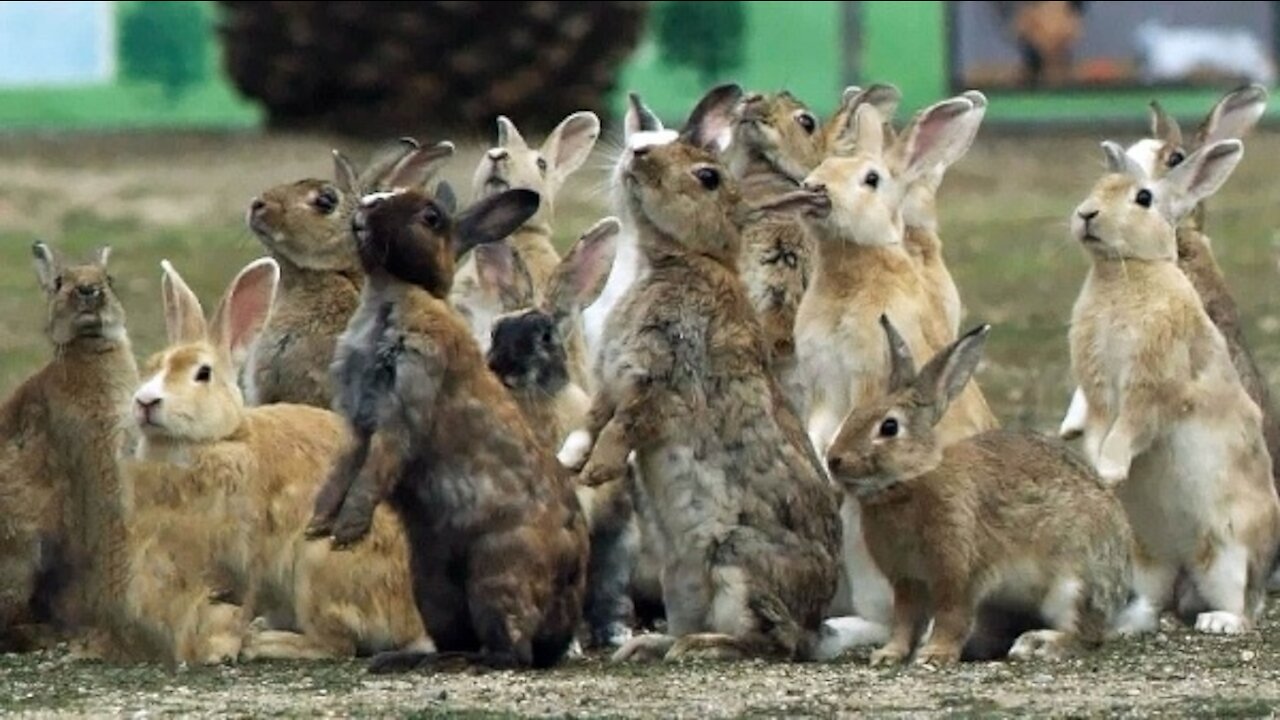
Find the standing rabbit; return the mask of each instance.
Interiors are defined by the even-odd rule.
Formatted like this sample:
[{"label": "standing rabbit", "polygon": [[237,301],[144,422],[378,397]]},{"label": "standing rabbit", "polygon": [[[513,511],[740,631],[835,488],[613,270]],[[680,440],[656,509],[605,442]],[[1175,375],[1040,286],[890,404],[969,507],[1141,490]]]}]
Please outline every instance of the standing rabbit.
[{"label": "standing rabbit", "polygon": [[855,410],[842,427],[827,457],[833,479],[861,506],[864,536],[873,558],[892,583],[894,599],[892,634],[887,644],[871,655],[872,665],[907,661],[931,618],[934,624],[931,636],[915,657],[917,663],[954,663],[974,631],[981,632],[974,619],[991,602],[1040,615],[1050,629],[1030,631],[1018,638],[1009,654],[1016,658],[1063,659],[1102,642],[1129,598],[1131,537],[1123,508],[1082,459],[1060,443],[1032,433],[995,430],[943,447],[936,424],[975,371],[989,327],[978,327],[941,351],[917,372],[910,350],[887,317],[881,316],[892,364],[886,395]]},{"label": "standing rabbit", "polygon": [[243,380],[249,405],[288,402],[329,409],[333,401],[328,372],[337,340],[358,304],[362,275],[350,238],[350,218],[363,192],[391,187],[422,185],[455,150],[448,141],[425,147],[404,138],[359,174],[342,154],[334,150],[335,180],[308,179],[272,187],[253,200],[247,214],[247,224],[280,267],[281,283],[275,307],[248,360]]},{"label": "standing rabbit", "polygon": [[1136,599],[1122,626],[1128,632],[1155,630],[1159,613],[1171,604],[1178,579],[1188,580],[1177,605],[1183,614],[1200,611],[1194,626],[1204,633],[1240,633],[1253,626],[1266,600],[1264,582],[1280,540],[1280,504],[1271,477],[1271,462],[1262,433],[1261,412],[1243,388],[1222,333],[1214,326],[1189,278],[1177,267],[1176,227],[1183,217],[1221,186],[1244,154],[1239,140],[1224,140],[1205,145],[1159,178],[1152,178],[1115,143],[1104,143],[1109,170],[1072,215],[1072,232],[1089,254],[1093,264],[1073,311],[1070,335],[1073,372],[1086,398],[1085,452],[1104,482],[1115,487],[1131,521],[1137,545],[1134,563]]},{"label": "standing rabbit", "polygon": [[[198,299],[171,264],[164,261],[162,283],[168,347],[148,361],[144,382],[134,395],[134,414],[143,436],[138,455],[139,462],[171,465],[175,476],[188,478],[187,485],[159,482],[134,488],[135,511],[155,517],[168,508],[168,528],[183,528],[181,535],[167,529],[162,518],[151,524],[159,540],[140,533],[130,542],[139,554],[137,568],[170,562],[178,573],[194,573],[199,580],[186,579],[191,588],[205,582],[242,609],[246,620],[260,615],[238,652],[246,659],[338,657],[422,645],[424,632],[412,600],[407,547],[394,517],[386,511],[374,517],[371,540],[354,553],[339,553],[306,541],[304,531],[314,499],[327,472],[347,442],[342,417],[321,408],[281,403],[246,409],[235,378],[249,348],[271,312],[280,274],[276,261],[266,257],[247,265],[234,279],[207,323]],[[142,618],[146,608],[162,603],[171,583],[165,575],[136,571],[128,595]],[[162,553],[193,553],[194,547],[168,548],[168,541],[198,546],[199,564],[171,561]],[[161,470],[144,467],[141,471],[152,477]]]},{"label": "standing rabbit", "polygon": [[0,408],[0,568],[0,650],[23,649],[49,641],[62,631],[76,632],[100,621],[107,595],[105,569],[119,559],[118,480],[115,463],[126,442],[126,425],[119,420],[137,380],[137,370],[125,326],[125,315],[106,268],[110,249],[103,248],[92,263],[67,265],[42,241],[33,245],[36,274],[47,303],[45,333],[55,348],[51,362],[21,384]]},{"label": "standing rabbit", "polygon": [[663,590],[669,634],[637,637],[617,651],[614,659],[767,656],[792,659],[809,658],[825,609],[835,588],[839,530],[835,498],[770,370],[763,334],[738,272],[741,225],[748,213],[733,179],[708,150],[727,129],[732,92],[699,103],[680,141],[632,149],[622,172],[623,186],[646,269],[608,319],[600,368],[601,389],[592,403],[583,479],[587,482],[617,478],[634,450],[645,498],[652,506],[664,553]]},{"label": "standing rabbit", "polygon": [[341,547],[366,537],[377,509],[385,498],[399,517],[409,541],[415,600],[440,655],[408,651],[378,655],[371,666],[374,671],[406,670],[459,654],[493,665],[546,667],[559,662],[569,648],[581,616],[588,557],[587,528],[570,479],[557,467],[553,454],[540,446],[507,391],[488,369],[462,318],[447,303],[457,257],[476,245],[501,241],[528,220],[539,207],[538,193],[520,188],[493,194],[457,216],[427,194],[413,190],[367,196],[352,220],[366,281],[360,306],[340,342],[334,370],[341,408],[357,441],[338,460],[316,502],[310,535],[331,537]]},{"label": "standing rabbit", "polygon": [[[483,155],[474,175],[473,194],[478,200],[509,189],[529,189],[537,192],[541,199],[538,211],[515,231],[507,240],[528,272],[534,294],[543,294],[561,259],[552,241],[555,198],[566,179],[584,164],[594,147],[600,131],[600,121],[594,113],[584,111],[570,114],[550,133],[539,148],[530,147],[511,120],[504,116],[498,117],[498,144]],[[491,281],[491,277],[480,271],[475,258],[467,258],[459,269],[449,300],[467,320],[482,351],[487,351],[490,329],[496,316],[514,309],[504,305],[500,291]],[[588,377],[575,366],[574,381],[587,387]]]}]

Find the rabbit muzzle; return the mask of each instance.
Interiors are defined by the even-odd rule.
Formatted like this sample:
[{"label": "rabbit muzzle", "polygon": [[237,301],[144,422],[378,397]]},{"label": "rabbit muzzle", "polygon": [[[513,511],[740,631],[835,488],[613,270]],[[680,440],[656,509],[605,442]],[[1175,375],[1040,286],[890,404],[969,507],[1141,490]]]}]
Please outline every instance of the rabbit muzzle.
[{"label": "rabbit muzzle", "polygon": [[1097,209],[1082,209],[1077,210],[1072,219],[1073,233],[1081,242],[1088,243],[1101,243],[1101,238],[1095,232],[1091,222],[1097,218],[1100,213]]}]

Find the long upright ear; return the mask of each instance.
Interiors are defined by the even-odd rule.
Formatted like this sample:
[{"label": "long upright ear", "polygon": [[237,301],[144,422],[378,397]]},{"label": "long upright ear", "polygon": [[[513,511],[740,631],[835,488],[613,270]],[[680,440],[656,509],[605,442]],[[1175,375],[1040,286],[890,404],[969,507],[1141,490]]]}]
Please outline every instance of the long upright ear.
[{"label": "long upright ear", "polygon": [[864,153],[874,156],[879,156],[883,153],[885,136],[884,128],[885,122],[883,117],[874,105],[859,102],[854,109],[850,120],[843,128],[836,141],[834,150],[836,154],[849,155],[856,153]]},{"label": "long upright ear", "polygon": [[448,214],[455,214],[457,211],[457,196],[450,183],[442,180],[436,187],[435,196],[436,201]]},{"label": "long upright ear", "polygon": [[699,101],[688,118],[680,134],[681,140],[694,146],[714,152],[720,152],[726,149],[731,138],[732,125],[736,106],[744,92],[738,84],[725,84],[712,89]]},{"label": "long upright ear", "polygon": [[60,264],[53,249],[43,241],[36,241],[32,247],[35,271],[41,288],[50,293],[56,291],[57,279],[60,272]]},{"label": "long upright ear", "polygon": [[337,186],[343,193],[352,194],[359,192],[359,183],[357,174],[349,159],[337,149],[333,149],[332,153],[334,164],[334,178]]},{"label": "long upright ear", "polygon": [[238,367],[247,355],[248,350],[269,319],[280,276],[279,266],[273,258],[262,258],[247,265],[233,280],[215,311],[209,330],[209,340],[228,354],[234,365]]},{"label": "long upright ear", "polygon": [[512,121],[504,115],[500,115],[497,119],[497,141],[499,147],[519,149],[527,149],[527,143]]},{"label": "long upright ear", "polygon": [[1161,208],[1171,222],[1175,222],[1193,209],[1199,202],[1215,193],[1229,177],[1243,156],[1243,145],[1238,139],[1219,141],[1198,150],[1180,164],[1169,171],[1161,181]]},{"label": "long upright ear", "polygon": [[550,163],[558,177],[562,179],[577,170],[586,160],[594,147],[599,135],[601,126],[599,118],[593,112],[581,111],[569,115],[556,127],[543,143],[541,152]]},{"label": "long upright ear", "polygon": [[170,345],[174,345],[200,341],[206,338],[206,324],[199,300],[170,262],[166,259],[161,261],[162,273],[162,300],[168,341]]},{"label": "long upright ear", "polygon": [[981,325],[967,333],[933,357],[921,370],[915,381],[914,385],[920,396],[933,405],[935,422],[940,419],[952,400],[958,396],[972,377],[980,361],[984,344],[991,325]]},{"label": "long upright ear", "polygon": [[889,153],[891,162],[896,172],[904,182],[909,182],[950,159],[955,159],[963,155],[976,131],[972,126],[973,101],[962,96],[942,101],[917,113],[897,140]]},{"label": "long upright ear", "polygon": [[602,291],[610,274],[616,254],[618,236],[621,229],[621,222],[616,217],[606,217],[593,225],[580,236],[564,259],[559,263],[548,284],[546,303],[548,313],[554,317],[568,316],[574,309],[587,307],[594,302]]},{"label": "long upright ear", "polygon": [[433,145],[416,149],[408,153],[397,162],[388,173],[382,185],[389,189],[421,187],[426,184],[444,162],[453,156],[456,147],[449,141],[442,141]]},{"label": "long upright ear", "polygon": [[361,191],[381,189],[386,178],[396,166],[404,158],[421,147],[415,139],[410,137],[402,137],[375,153],[368,166],[357,178],[357,189]]},{"label": "long upright ear", "polygon": [[455,225],[454,250],[455,257],[460,257],[475,246],[500,240],[508,236],[536,213],[540,202],[540,193],[526,189],[511,189],[483,199],[474,204],[458,217]]},{"label": "long upright ear", "polygon": [[1147,179],[1147,173],[1133,158],[1126,153],[1123,147],[1112,141],[1103,141],[1101,145],[1106,159],[1108,173],[1123,174],[1140,181]]},{"label": "long upright ear", "polygon": [[1158,101],[1153,100],[1149,103],[1150,131],[1152,137],[1172,147],[1182,147],[1183,139],[1180,126],[1176,119],[1166,111]]},{"label": "long upright ear", "polygon": [[881,314],[880,323],[885,332],[890,356],[890,363],[891,369],[889,383],[889,390],[892,394],[910,385],[916,379],[916,371],[913,357],[907,344],[886,314]]},{"label": "long upright ear", "polygon": [[105,269],[107,268],[110,258],[112,250],[111,246],[103,246],[98,249],[95,259],[95,262],[100,268]]},{"label": "long upright ear", "polygon": [[532,305],[534,301],[534,288],[527,266],[508,242],[494,242],[476,246],[473,251],[478,279],[486,294],[495,295],[499,298],[504,310],[511,310]]},{"label": "long upright ear", "polygon": [[[841,104],[829,124],[829,145],[847,154],[857,149],[856,116],[858,108],[864,105],[871,105],[879,112],[885,132],[885,140],[892,138],[892,129],[890,121],[896,112],[901,99],[901,94],[898,88],[889,84],[877,83],[865,88],[854,86],[847,87],[842,94]],[[886,143],[882,139],[881,147]]]},{"label": "long upright ear", "polygon": [[1238,88],[1228,93],[1214,106],[1197,131],[1196,146],[1198,148],[1226,139],[1242,139],[1255,127],[1265,111],[1268,95],[1266,88],[1260,85],[1255,84]]},{"label": "long upright ear", "polygon": [[665,129],[660,119],[643,102],[637,93],[628,93],[628,103],[624,118],[624,138],[639,132],[657,132]]}]

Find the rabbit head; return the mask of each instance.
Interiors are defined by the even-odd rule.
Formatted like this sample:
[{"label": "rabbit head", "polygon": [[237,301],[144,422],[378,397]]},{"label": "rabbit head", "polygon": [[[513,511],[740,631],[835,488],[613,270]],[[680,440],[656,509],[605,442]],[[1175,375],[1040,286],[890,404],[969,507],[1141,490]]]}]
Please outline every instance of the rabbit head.
[{"label": "rabbit head", "polygon": [[168,260],[162,261],[162,298],[169,347],[151,358],[144,369],[142,386],[134,393],[133,414],[146,438],[183,442],[209,442],[232,436],[244,421],[244,400],[237,382],[239,370],[254,340],[268,320],[280,277],[280,266],[271,258],[261,258],[243,268],[229,286],[207,322],[198,298]]},{"label": "rabbit head", "polygon": [[810,222],[834,235],[864,245],[884,245],[901,242],[903,230],[903,202],[909,187],[941,163],[962,153],[972,139],[967,117],[974,107],[969,99],[961,97],[947,100],[922,110],[901,134],[893,136],[885,130],[885,119],[873,103],[858,104],[837,144],[837,154],[827,158],[805,180],[803,189],[775,198],[764,206],[771,211],[800,210]]},{"label": "rabbit head", "polygon": [[81,265],[66,265],[48,244],[37,241],[32,248],[37,279],[47,298],[46,334],[56,346],[63,346],[81,338],[100,338],[112,341],[119,341],[125,339],[125,312],[114,291],[112,279],[107,270],[110,247],[101,248],[93,262]]},{"label": "rabbit head", "polygon": [[480,199],[513,188],[529,189],[538,192],[541,198],[541,207],[529,222],[533,224],[546,225],[550,223],[556,194],[567,177],[581,167],[592,151],[600,132],[600,121],[594,113],[583,111],[570,114],[549,134],[539,148],[530,147],[510,119],[504,116],[497,118],[498,142],[483,155],[474,175],[473,190],[475,198]]},{"label": "rabbit head", "polygon": [[362,268],[368,275],[385,274],[420,287],[438,298],[446,298],[452,285],[456,259],[476,246],[502,240],[532,217],[539,207],[539,193],[525,189],[506,190],[480,200],[464,211],[455,215],[452,192],[445,186],[432,195],[417,189],[401,189],[370,194],[364,197],[351,219]]},{"label": "rabbit head", "polygon": [[1176,227],[1179,221],[1201,201],[1216,192],[1231,174],[1243,155],[1243,147],[1239,140],[1221,140],[1198,150],[1161,177],[1152,179],[1144,169],[1117,144],[1109,141],[1103,143],[1109,172],[1096,184],[1088,198],[1077,207],[1071,219],[1072,236],[1079,240],[1090,253],[1098,257],[1143,260],[1176,260]]},{"label": "rabbit head", "polygon": [[714,257],[725,262],[735,262],[739,252],[742,202],[734,179],[709,150],[682,141],[637,150],[627,167],[625,178],[631,215],[643,226],[647,224],[657,232],[641,233],[641,247],[648,252],[662,254],[670,250],[689,251]]},{"label": "rabbit head", "polygon": [[740,177],[743,173],[741,169],[754,161],[762,161],[775,170],[799,183],[825,156],[825,126],[807,106],[787,91],[772,94],[752,93],[744,95],[737,106],[732,128],[732,138],[727,153],[728,163]]},{"label": "rabbit head", "polygon": [[937,467],[942,461],[943,447],[935,428],[950,404],[961,392],[976,371],[990,326],[982,325],[972,330],[939,352],[917,372],[910,350],[886,315],[879,320],[885,332],[891,361],[891,372],[885,395],[855,410],[846,418],[827,455],[827,464],[833,478],[846,492],[858,497],[871,497],[919,477]]},{"label": "rabbit head", "polygon": [[1150,136],[1129,146],[1126,151],[1150,177],[1157,178],[1183,162],[1189,154],[1209,144],[1228,139],[1242,140],[1254,128],[1265,112],[1268,95],[1267,90],[1259,85],[1247,85],[1231,91],[1218,101],[1204,119],[1193,137],[1185,138],[1177,119],[1168,113],[1157,100],[1149,104]]},{"label": "rabbit head", "polygon": [[454,152],[454,146],[447,141],[423,148],[410,138],[403,138],[394,147],[386,151],[362,174],[357,174],[350,162],[338,151],[333,152],[335,174],[333,180],[306,179],[273,187],[252,200],[246,222],[266,249],[283,266],[305,270],[329,272],[354,272],[360,268],[350,237],[350,219],[364,193],[376,189],[417,186],[425,183]]},{"label": "rabbit head", "polygon": [[[492,327],[492,338],[487,353],[487,363],[491,371],[511,390],[537,388],[549,394],[559,391],[569,380],[569,341],[577,326],[580,312],[599,296],[608,278],[616,252],[617,238],[622,226],[616,218],[605,218],[583,233],[551,277],[545,298],[538,304],[531,303],[523,309],[499,317]],[[495,253],[511,255],[518,263],[518,258],[506,244],[494,244],[476,249],[492,248]]]}]

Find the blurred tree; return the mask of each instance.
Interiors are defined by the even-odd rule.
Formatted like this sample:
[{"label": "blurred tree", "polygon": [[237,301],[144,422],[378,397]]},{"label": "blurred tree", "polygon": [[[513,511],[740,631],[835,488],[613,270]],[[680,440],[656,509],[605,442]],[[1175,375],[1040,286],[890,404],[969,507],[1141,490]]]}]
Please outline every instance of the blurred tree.
[{"label": "blurred tree", "polygon": [[228,73],[243,93],[264,103],[273,126],[321,128],[366,135],[467,130],[489,133],[496,114],[510,114],[524,129],[547,130],[570,112],[583,109],[602,112],[619,67],[638,42],[647,14],[647,2],[262,2],[226,1],[222,29]]},{"label": "blurred tree", "polygon": [[170,103],[176,101],[184,91],[203,82],[209,75],[209,25],[206,11],[196,2],[177,1],[173,2],[138,2],[124,5],[120,31],[120,57],[123,74],[127,79],[159,83]]},{"label": "blurred tree", "polygon": [[725,79],[724,75],[741,64],[745,26],[745,10],[743,2],[736,0],[682,0],[663,2],[655,7],[657,40],[662,55],[677,64],[686,66],[696,71],[703,85],[708,86]]}]

